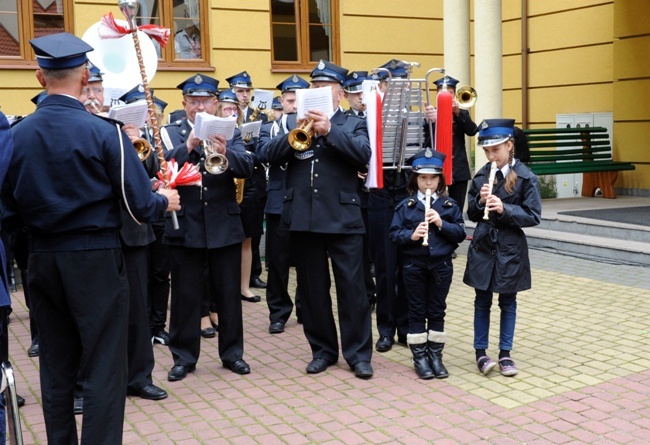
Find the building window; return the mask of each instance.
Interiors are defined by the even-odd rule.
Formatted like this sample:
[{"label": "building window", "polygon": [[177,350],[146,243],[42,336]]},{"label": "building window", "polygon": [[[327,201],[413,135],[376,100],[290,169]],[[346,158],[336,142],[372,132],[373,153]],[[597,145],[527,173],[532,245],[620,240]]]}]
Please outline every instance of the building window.
[{"label": "building window", "polygon": [[338,0],[271,0],[272,65],[273,71],[310,71],[318,60],[323,59],[339,63],[338,38]]},{"label": "building window", "polygon": [[28,41],[34,38],[65,31],[72,32],[72,0],[0,0],[0,65],[8,66],[15,65],[35,65],[35,56]]},{"label": "building window", "polygon": [[154,42],[159,58],[159,68],[185,66],[192,69],[209,66],[209,45],[208,32],[200,32],[207,29],[207,18],[208,4],[207,0],[139,0],[140,6],[137,19],[138,24],[153,24],[165,27],[170,29],[170,40],[165,48],[161,48]]}]

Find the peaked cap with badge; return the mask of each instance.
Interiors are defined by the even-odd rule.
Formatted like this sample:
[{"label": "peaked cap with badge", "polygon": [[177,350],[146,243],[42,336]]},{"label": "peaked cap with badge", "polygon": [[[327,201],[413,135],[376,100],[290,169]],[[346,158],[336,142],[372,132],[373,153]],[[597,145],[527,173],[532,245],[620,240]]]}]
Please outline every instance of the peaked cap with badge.
[{"label": "peaked cap with badge", "polygon": [[344,90],[349,93],[358,93],[362,91],[362,87],[363,81],[368,79],[368,71],[351,71],[347,76],[343,84]]},{"label": "peaked cap with badge", "polygon": [[245,71],[226,78],[226,80],[231,88],[239,87],[240,88],[253,88],[251,79],[249,74]]},{"label": "peaked cap with badge", "polygon": [[66,32],[40,37],[30,40],[30,44],[35,52],[38,64],[40,68],[54,70],[72,68],[85,64],[88,60],[86,53],[95,50],[82,39]]},{"label": "peaked cap with badge", "polygon": [[213,96],[218,96],[218,88],[219,80],[213,78],[209,76],[200,74],[196,74],[178,85],[177,88],[182,90],[184,96],[196,96],[200,97]]},{"label": "peaked cap with badge", "polygon": [[477,146],[484,147],[498,145],[514,137],[514,127],[515,119],[485,119],[478,126],[479,129],[477,142]]},{"label": "peaked cap with badge", "polygon": [[275,87],[283,93],[290,91],[294,91],[298,89],[305,89],[309,88],[310,84],[308,81],[295,74],[285,79]]},{"label": "peaked cap with badge", "polygon": [[312,82],[318,81],[323,82],[335,82],[341,84],[342,86],[348,73],[348,70],[331,62],[321,59],[315,68],[310,74]]},{"label": "peaked cap with badge", "polygon": [[429,149],[425,149],[418,152],[407,160],[407,165],[411,165],[412,170],[414,173],[425,174],[434,174],[438,175],[442,174],[444,161],[446,157],[442,152]]},{"label": "peaked cap with badge", "polygon": [[[146,93],[143,85],[141,84],[136,86],[127,92],[122,95],[119,100],[125,102],[123,103],[129,104],[141,100],[146,100]],[[167,104],[167,103],[158,98],[154,96],[154,89],[150,89],[151,94],[153,98],[155,104],[159,106],[163,112]]]}]

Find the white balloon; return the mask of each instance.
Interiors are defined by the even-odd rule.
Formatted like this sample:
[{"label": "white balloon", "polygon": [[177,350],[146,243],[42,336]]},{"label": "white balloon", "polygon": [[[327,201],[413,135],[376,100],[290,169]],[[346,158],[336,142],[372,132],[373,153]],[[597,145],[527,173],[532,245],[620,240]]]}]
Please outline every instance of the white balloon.
[{"label": "white balloon", "polygon": [[[117,39],[102,39],[99,35],[100,21],[90,26],[83,35],[82,39],[95,49],[88,53],[88,59],[103,72],[103,88],[123,89],[128,90],[143,82],[137,57],[133,38],[131,34],[126,35]],[[158,58],[154,45],[150,37],[141,31],[137,31],[148,83],[152,80],[157,70]],[[120,25],[127,26],[127,21],[115,20]]]}]

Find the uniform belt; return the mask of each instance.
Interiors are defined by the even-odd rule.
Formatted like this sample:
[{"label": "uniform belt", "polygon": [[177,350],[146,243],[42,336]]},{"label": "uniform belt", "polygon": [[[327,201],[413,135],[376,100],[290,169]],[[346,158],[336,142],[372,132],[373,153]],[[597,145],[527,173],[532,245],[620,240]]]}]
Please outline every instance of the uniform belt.
[{"label": "uniform belt", "polygon": [[106,231],[83,232],[54,234],[36,234],[30,233],[28,236],[28,243],[29,251],[53,252],[60,251],[73,251],[96,250],[120,248],[120,243],[119,232],[116,230],[104,230]]}]

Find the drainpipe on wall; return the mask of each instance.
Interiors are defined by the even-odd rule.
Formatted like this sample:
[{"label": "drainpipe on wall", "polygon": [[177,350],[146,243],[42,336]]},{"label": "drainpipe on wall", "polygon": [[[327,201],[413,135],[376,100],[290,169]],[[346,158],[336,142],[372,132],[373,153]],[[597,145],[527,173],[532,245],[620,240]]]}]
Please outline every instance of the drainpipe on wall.
[{"label": "drainpipe on wall", "polygon": [[527,128],[529,123],[528,108],[528,56],[529,52],[528,43],[528,29],[527,0],[521,0],[521,30],[522,62],[521,71],[522,79],[521,77],[522,89],[522,128]]}]

